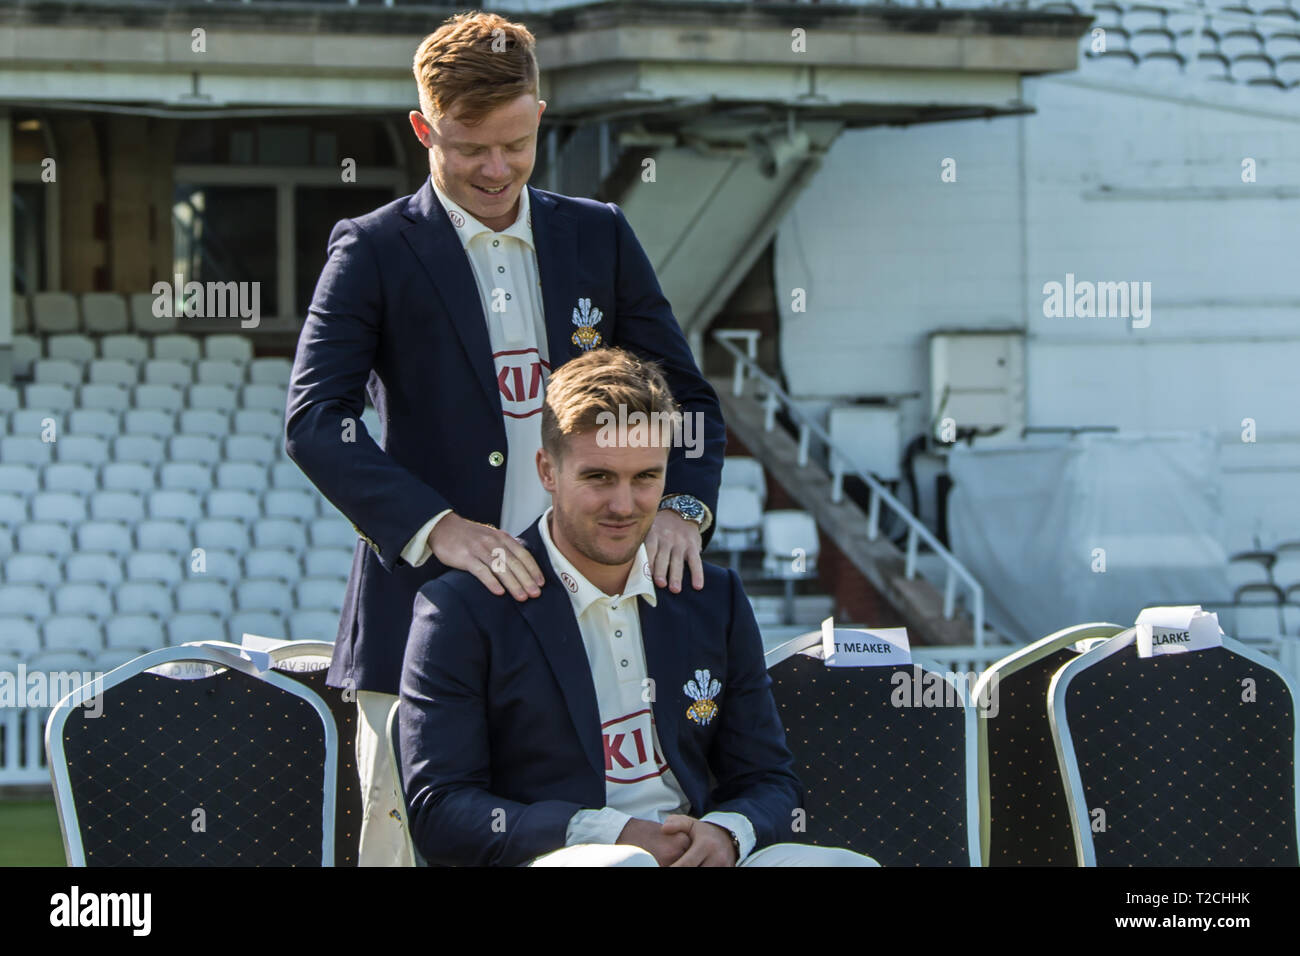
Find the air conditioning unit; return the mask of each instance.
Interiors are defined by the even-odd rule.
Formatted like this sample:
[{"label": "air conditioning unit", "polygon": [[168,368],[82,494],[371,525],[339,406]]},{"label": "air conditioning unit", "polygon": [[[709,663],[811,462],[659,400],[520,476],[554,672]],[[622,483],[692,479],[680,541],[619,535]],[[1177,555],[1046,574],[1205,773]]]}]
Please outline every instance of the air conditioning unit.
[{"label": "air conditioning unit", "polygon": [[972,428],[982,432],[1000,429],[996,434],[981,438],[981,443],[1020,442],[1026,422],[1024,335],[1019,332],[962,332],[958,333],[935,333],[930,336],[930,413],[936,440],[946,443],[956,440],[957,434]]}]

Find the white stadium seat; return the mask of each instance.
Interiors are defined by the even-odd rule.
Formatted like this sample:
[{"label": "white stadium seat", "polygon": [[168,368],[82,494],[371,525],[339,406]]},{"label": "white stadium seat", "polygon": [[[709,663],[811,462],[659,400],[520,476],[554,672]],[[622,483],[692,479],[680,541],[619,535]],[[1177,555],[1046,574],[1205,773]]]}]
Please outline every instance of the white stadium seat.
[{"label": "white stadium seat", "polygon": [[[65,580],[70,583],[90,583],[99,584],[112,588],[122,583],[124,577],[120,562],[111,555],[99,553],[79,553],[70,554],[66,560],[63,570]],[[86,525],[77,528],[76,539],[80,548],[81,531]]]},{"label": "white stadium seat", "polygon": [[221,462],[216,469],[216,484],[218,488],[248,491],[260,494],[267,487],[267,473],[265,468],[257,464],[249,462]]},{"label": "white stadium seat", "polygon": [[73,333],[48,336],[45,345],[45,353],[48,358],[72,361],[81,367],[97,358],[94,340],[85,335]]},{"label": "white stadium seat", "polygon": [[716,530],[710,545],[721,550],[732,550],[741,551],[755,547],[760,543],[762,523],[762,504],[758,493],[751,487],[736,485],[724,485],[720,488],[715,517]]},{"label": "white stadium seat", "polygon": [[109,460],[109,443],[106,439],[91,435],[70,435],[60,438],[55,444],[58,461],[63,462],[78,462],[98,466]]},{"label": "white stadium seat", "polygon": [[123,435],[144,435],[156,438],[165,438],[175,434],[175,413],[160,409],[137,409],[133,408],[122,413],[121,424]]},{"label": "white stadium seat", "polygon": [[722,488],[730,487],[749,488],[757,494],[761,506],[765,506],[767,496],[765,472],[761,464],[755,458],[743,456],[724,456],[721,483]]},{"label": "white stadium seat", "polygon": [[6,585],[19,584],[38,584],[45,587],[52,587],[62,583],[63,578],[61,562],[56,558],[48,555],[32,554],[16,554],[7,558],[4,563],[4,578]]},{"label": "white stadium seat", "polygon": [[221,444],[218,439],[205,435],[179,434],[169,439],[167,457],[172,462],[185,462],[209,464],[220,460]]},{"label": "white stadium seat", "polygon": [[268,610],[287,615],[293,609],[292,593],[283,582],[271,580],[250,580],[239,583],[236,587],[236,602],[239,610]]},{"label": "white stadium seat", "polygon": [[293,518],[303,521],[310,521],[315,519],[317,512],[316,501],[317,495],[310,492],[290,489],[275,489],[265,492],[262,501],[262,514],[267,517],[282,517]]},{"label": "white stadium seat", "polygon": [[337,637],[339,618],[338,614],[319,610],[301,610],[290,615],[288,621],[289,638],[293,640],[314,640],[332,643]]},{"label": "white stadium seat", "polygon": [[190,523],[199,520],[202,516],[201,500],[199,495],[191,492],[159,490],[148,495],[148,513],[151,518],[170,519]]},{"label": "white stadium seat", "polygon": [[88,384],[133,387],[139,383],[139,370],[137,364],[124,358],[108,357],[107,356],[88,363],[86,380]]},{"label": "white stadium seat", "polygon": [[208,517],[196,523],[193,529],[193,537],[194,545],[209,550],[226,550],[238,555],[247,550],[251,545],[248,531],[241,521],[216,517]]},{"label": "white stadium seat", "polygon": [[315,518],[309,525],[310,531],[310,543],[313,548],[341,548],[350,550],[355,547],[358,536],[347,520],[340,517]]},{"label": "white stadium seat", "polygon": [[268,518],[255,521],[251,527],[254,547],[263,548],[283,549],[299,552],[306,548],[306,532],[304,526],[294,519],[282,518]]},{"label": "white stadium seat", "polygon": [[247,366],[247,376],[249,384],[268,385],[275,386],[286,392],[291,379],[292,364],[290,360],[282,358],[255,358]]},{"label": "white stadium seat", "polygon": [[191,538],[187,523],[182,520],[166,518],[149,518],[136,523],[134,530],[134,537],[137,549],[143,551],[160,551],[180,555],[188,555],[191,551]]},{"label": "white stadium seat", "polygon": [[27,664],[29,673],[34,672],[80,672],[89,673],[94,665],[91,658],[84,654],[62,651],[44,651],[30,658]]},{"label": "white stadium seat", "polygon": [[350,573],[355,551],[336,548],[313,548],[304,552],[302,558],[303,578],[327,577],[346,580]]},{"label": "white stadium seat", "polygon": [[106,335],[100,341],[100,359],[125,360],[132,363],[140,364],[147,360],[149,355],[148,339],[138,334],[129,333],[125,334]]},{"label": "white stadium seat", "polygon": [[122,385],[106,384],[85,384],[78,390],[76,402],[78,409],[95,409],[120,413],[130,408],[130,390]]},{"label": "white stadium seat", "polygon": [[248,363],[253,357],[253,351],[251,343],[248,338],[242,335],[230,334],[214,334],[205,337],[203,345],[204,357],[208,359],[222,359]]},{"label": "white stadium seat", "polygon": [[225,385],[192,385],[188,387],[186,403],[189,408],[213,410],[227,413],[236,407],[238,394],[235,388]]},{"label": "white stadium seat", "polygon": [[198,580],[215,580],[231,586],[243,579],[243,571],[239,559],[234,551],[203,548],[202,570],[196,569],[196,562],[191,558],[183,562],[185,574],[188,578]]},{"label": "white stadium seat", "polygon": [[154,649],[166,646],[166,638],[161,622],[151,615],[139,614],[119,614],[104,623],[105,646],[109,648],[122,648]]},{"label": "white stadium seat", "polygon": [[30,408],[24,408],[8,413],[7,433],[16,437],[45,438],[47,428],[52,427],[49,436],[55,439],[63,436],[66,412],[59,410],[45,410]]},{"label": "white stadium seat", "polygon": [[41,646],[39,631],[34,621],[23,616],[6,613],[5,616],[0,616],[0,652],[11,653],[24,658],[39,651]]},{"label": "white stadium seat", "polygon": [[0,492],[0,526],[12,527],[24,524],[28,519],[28,508],[26,496],[5,492]]},{"label": "white stadium seat", "polygon": [[76,547],[81,556],[93,556],[97,553],[109,554],[119,558],[133,551],[133,546],[130,528],[126,523],[115,521],[92,520],[81,524],[76,531]]},{"label": "white stadium seat", "polygon": [[77,389],[69,385],[57,384],[31,384],[24,387],[23,391],[25,407],[39,409],[45,408],[63,411],[69,411],[77,407]]},{"label": "white stadium seat", "polygon": [[198,384],[237,387],[244,383],[245,373],[245,366],[239,362],[222,359],[205,359],[198,362],[195,368],[194,381]]},{"label": "white stadium seat", "polygon": [[185,612],[174,615],[166,624],[168,644],[177,645],[199,641],[222,640],[228,639],[221,622],[221,616],[205,612]]},{"label": "white stadium seat", "polygon": [[161,385],[142,384],[132,387],[132,406],[141,409],[154,409],[172,412],[180,410],[184,405],[184,393],[180,387],[172,385]]},{"label": "white stadium seat", "polygon": [[108,589],[100,585],[81,583],[66,583],[54,590],[54,609],[61,614],[80,614],[100,619],[107,617],[112,614],[113,604]]},{"label": "white stadium seat", "polygon": [[105,649],[94,656],[91,666],[94,671],[106,674],[128,663],[144,653],[157,648],[129,648]]},{"label": "white stadium seat", "polygon": [[92,292],[81,295],[81,309],[86,331],[102,335],[109,335],[126,332],[128,326],[127,304],[123,296],[117,293],[105,292]]},{"label": "white stadium seat", "polygon": [[205,515],[209,518],[231,518],[246,522],[255,520],[258,514],[258,498],[253,494],[246,492],[219,489],[209,493],[206,499]]},{"label": "white stadium seat", "polygon": [[[763,528],[764,572],[771,576],[785,578],[799,578],[816,575],[816,562],[819,552],[819,537],[815,521],[807,512],[795,510],[773,510],[763,514]],[[797,570],[794,563],[801,552],[803,571]]]},{"label": "white stadium seat", "polygon": [[88,519],[85,496],[69,492],[53,491],[44,491],[32,496],[29,507],[32,520],[38,522],[52,522],[67,525],[75,525]]},{"label": "white stadium seat", "polygon": [[21,436],[7,436],[0,439],[0,462],[11,464],[44,465],[52,459],[52,443],[42,442],[39,437]]},{"label": "white stadium seat", "polygon": [[11,357],[14,376],[25,378],[29,376],[36,361],[42,357],[42,345],[38,339],[30,335],[17,334],[13,337]]},{"label": "white stadium seat", "polygon": [[193,363],[198,361],[201,357],[201,350],[199,340],[194,336],[179,333],[158,335],[153,338],[153,357],[157,359],[169,359]]},{"label": "white stadium seat", "polygon": [[0,591],[0,616],[30,616],[36,619],[42,619],[53,612],[53,606],[49,592],[43,585],[31,583],[7,583]]},{"label": "white stadium seat", "polygon": [[87,616],[56,614],[45,619],[42,624],[43,644],[48,651],[61,651],[84,652],[90,654],[96,653],[103,648],[103,639],[98,620]]},{"label": "white stadium seat", "polygon": [[50,334],[73,332],[79,331],[81,326],[80,315],[76,297],[68,292],[46,291],[33,294],[30,301],[32,329],[39,333]]},{"label": "white stadium seat", "polygon": [[250,384],[243,386],[240,392],[240,406],[246,408],[261,408],[280,411],[283,415],[287,404],[287,394],[286,389],[273,385]]},{"label": "white stadium seat", "polygon": [[74,435],[86,435],[104,438],[115,438],[120,432],[120,416],[118,412],[94,407],[77,409],[70,412],[67,424],[67,431]]},{"label": "white stadium seat", "polygon": [[265,465],[275,459],[275,445],[269,437],[252,435],[230,435],[223,441],[222,459],[228,461],[249,461]]},{"label": "white stadium seat", "polygon": [[68,462],[59,462],[44,466],[42,474],[42,482],[46,491],[67,492],[83,496],[88,495],[98,490],[98,480],[95,468],[88,464]]},{"label": "white stadium seat", "polygon": [[169,490],[191,491],[201,494],[211,490],[213,482],[212,471],[209,466],[190,461],[164,463],[158,467],[158,484],[160,489]]},{"label": "white stadium seat", "polygon": [[9,384],[0,384],[0,412],[6,412],[18,409],[21,405],[21,399],[17,388]]},{"label": "white stadium seat", "polygon": [[[150,434],[124,434],[112,442],[112,455],[115,463],[135,463],[150,466],[152,474],[152,466],[165,458],[165,445],[161,439]],[[127,412],[123,419],[124,427],[127,423],[126,418],[131,414]]]},{"label": "white stadium seat", "polygon": [[176,554],[162,551],[140,551],[126,556],[126,578],[132,581],[152,581],[169,585],[179,583],[183,577],[183,562]]},{"label": "white stadium seat", "polygon": [[154,359],[144,362],[142,369],[142,381],[147,384],[187,387],[193,382],[193,373],[191,365],[179,360],[163,359]]},{"label": "white stadium seat", "polygon": [[179,412],[177,424],[179,433],[201,435],[218,438],[224,438],[229,432],[229,418],[224,412],[207,409],[188,409]]},{"label": "white stadium seat", "polygon": [[262,435],[283,444],[284,428],[284,412],[268,409],[238,409],[231,415],[231,433],[245,435]]},{"label": "white stadium seat", "polygon": [[304,578],[299,581],[295,589],[295,602],[297,607],[306,610],[326,611],[332,613],[336,622],[342,606],[345,589],[337,578]]},{"label": "white stadium seat", "polygon": [[128,581],[119,586],[114,593],[116,610],[120,614],[146,614],[165,619],[173,613],[174,605],[169,587],[162,584],[151,582],[132,582]]},{"label": "white stadium seat", "polygon": [[190,579],[183,581],[174,587],[173,594],[178,611],[185,612],[202,611],[226,616],[233,610],[230,590],[223,584],[215,581]]},{"label": "white stadium seat", "polygon": [[[99,480],[103,490],[126,491],[145,493],[155,490],[156,484],[154,469],[151,465],[133,461],[114,461],[101,467]],[[115,450],[119,447],[115,444]]]},{"label": "white stadium seat", "polygon": [[73,387],[79,386],[84,381],[84,363],[58,358],[43,358],[36,361],[33,366],[33,379],[36,385],[61,385]]},{"label": "white stadium seat", "polygon": [[29,521],[16,529],[16,543],[18,552],[45,554],[62,558],[73,552],[73,542],[70,529],[61,523]]},{"label": "white stadium seat", "polygon": [[244,633],[279,639],[286,637],[287,627],[282,617],[273,611],[263,610],[243,610],[232,614],[227,620],[228,640],[238,642]]},{"label": "white stadium seat", "polygon": [[158,297],[149,291],[129,295],[128,302],[131,328],[136,331],[156,334],[171,332],[177,327],[178,319],[174,314],[170,316],[159,316],[154,314],[154,307]]},{"label": "white stadium seat", "polygon": [[295,462],[283,460],[272,462],[268,469],[271,479],[271,487],[276,488],[293,489],[311,492],[314,496],[320,494]]},{"label": "white stadium seat", "polygon": [[37,466],[29,464],[0,462],[0,493],[25,495],[29,495],[39,490],[40,484],[39,478],[40,470]]},{"label": "white stadium seat", "polygon": [[263,548],[259,547],[248,550],[243,557],[244,578],[249,579],[273,579],[291,585],[299,580],[301,572],[296,551],[279,548]]},{"label": "white stadium seat", "polygon": [[144,499],[140,494],[121,491],[102,491],[94,494],[90,502],[90,515],[92,519],[133,523],[143,519],[145,511],[144,506]]}]

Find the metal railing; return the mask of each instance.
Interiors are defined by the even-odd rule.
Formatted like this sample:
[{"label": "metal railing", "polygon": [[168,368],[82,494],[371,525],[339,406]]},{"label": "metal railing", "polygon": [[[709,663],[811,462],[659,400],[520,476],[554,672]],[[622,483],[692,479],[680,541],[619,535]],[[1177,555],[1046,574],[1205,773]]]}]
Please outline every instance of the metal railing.
[{"label": "metal railing", "polygon": [[8,707],[0,710],[0,785],[20,785],[50,783],[50,775],[45,762],[44,741],[45,720],[49,712],[49,707],[16,708]]},{"label": "metal railing", "polygon": [[[829,453],[831,484],[831,501],[839,505],[843,499],[843,481],[846,474],[852,474],[863,482],[870,491],[866,536],[874,542],[879,536],[882,505],[906,525],[905,576],[910,580],[916,577],[919,544],[923,542],[943,560],[946,571],[943,593],[943,612],[946,619],[953,619],[957,586],[961,581],[969,591],[974,643],[978,647],[984,646],[984,597],[982,587],[974,577],[938,540],[932,532],[865,469],[832,442],[828,433],[796,406],[790,396],[757,365],[756,352],[759,333],[755,330],[718,330],[712,337],[734,358],[733,395],[743,398],[749,378],[762,382],[766,389],[764,430],[770,432],[775,428],[777,411],[783,409],[798,427],[798,466],[808,467],[811,438],[817,436]],[[745,343],[745,352],[735,345],[737,340]]]}]

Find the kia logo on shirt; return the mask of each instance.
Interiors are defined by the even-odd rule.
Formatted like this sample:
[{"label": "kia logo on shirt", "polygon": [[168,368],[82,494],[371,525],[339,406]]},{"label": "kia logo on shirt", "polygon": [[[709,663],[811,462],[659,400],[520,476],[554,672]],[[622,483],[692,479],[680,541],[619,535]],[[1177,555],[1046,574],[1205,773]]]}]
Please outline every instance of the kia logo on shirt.
[{"label": "kia logo on shirt", "polygon": [[541,413],[543,403],[545,378],[550,369],[548,364],[541,361],[537,348],[529,348],[494,353],[499,391],[501,397],[503,414],[509,417],[524,418]]},{"label": "kia logo on shirt", "polygon": [[602,727],[606,781],[628,784],[662,775],[667,766],[663,757],[654,749],[651,711],[647,708],[607,722]]}]

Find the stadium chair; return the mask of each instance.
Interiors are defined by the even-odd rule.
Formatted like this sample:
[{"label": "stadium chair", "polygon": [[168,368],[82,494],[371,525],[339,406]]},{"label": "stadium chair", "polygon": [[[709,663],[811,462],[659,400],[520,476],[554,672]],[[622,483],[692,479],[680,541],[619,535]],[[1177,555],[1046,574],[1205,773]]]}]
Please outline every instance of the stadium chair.
[{"label": "stadium chair", "polygon": [[120,294],[108,292],[92,292],[81,294],[81,309],[86,331],[99,335],[108,335],[127,332],[128,324],[126,300]]},{"label": "stadium chair", "polygon": [[24,407],[31,409],[46,409],[64,412],[73,410],[76,405],[76,389],[66,385],[38,384],[29,384],[23,388]]},{"label": "stadium chair", "polygon": [[739,572],[741,555],[759,546],[761,542],[762,509],[759,497],[752,488],[723,486],[720,490],[715,516],[716,530],[711,542],[712,549],[729,553],[730,568]]},{"label": "stadium chair", "polygon": [[0,559],[7,557],[13,553],[13,541],[12,536],[5,528],[0,528]]},{"label": "stadium chair", "polygon": [[[872,856],[883,866],[979,866],[980,860],[974,711],[957,685],[916,658],[910,666],[827,667],[823,660],[820,629],[789,640],[765,654],[773,692],[795,762],[795,771],[805,786],[806,831],[799,842],[844,847]],[[940,688],[946,706],[895,706],[893,699],[899,687]]]},{"label": "stadium chair", "polygon": [[1292,542],[1288,542],[1277,545],[1275,549],[1276,560],[1270,569],[1273,583],[1285,592],[1293,586],[1300,583],[1300,543]]},{"label": "stadium chair", "polygon": [[20,659],[25,659],[41,650],[41,640],[38,628],[34,621],[26,617],[8,612],[4,612],[4,616],[0,616],[0,652],[16,656]]},{"label": "stadium chair", "polygon": [[89,657],[81,653],[62,651],[43,651],[30,658],[27,662],[28,673],[41,672],[76,674],[83,678],[74,682],[78,684],[91,680],[94,675],[90,670],[92,662]]},{"label": "stadium chair", "polygon": [[184,388],[190,386],[193,381],[193,371],[191,366],[183,361],[164,359],[152,359],[145,362],[142,367],[142,382],[151,385],[159,385],[178,386]]},{"label": "stadium chair", "polygon": [[99,410],[117,413],[120,431],[122,414],[130,408],[130,389],[121,385],[107,384],[84,384],[78,389],[76,402],[78,409]]},{"label": "stadium chair", "polygon": [[66,411],[55,409],[22,408],[8,414],[8,434],[41,439],[46,429],[52,425],[53,430],[50,436],[57,440],[63,436],[66,416]]},{"label": "stadium chair", "polygon": [[259,494],[267,487],[267,470],[260,465],[249,462],[221,462],[216,469],[216,487],[222,489],[246,491]]},{"label": "stadium chair", "polygon": [[13,385],[7,384],[0,384],[0,412],[7,412],[15,410],[21,406],[21,402],[19,392]]},{"label": "stadium chair", "polygon": [[207,495],[205,503],[205,515],[210,518],[219,518],[234,519],[245,523],[255,521],[259,512],[257,496],[248,492],[217,489]]},{"label": "stadium chair", "polygon": [[721,483],[721,488],[749,488],[758,496],[761,508],[766,505],[767,493],[765,472],[760,462],[752,457],[740,456],[724,456]]},{"label": "stadium chair", "polygon": [[19,464],[0,462],[0,493],[28,496],[37,492],[40,487],[40,470],[36,466],[29,464]]},{"label": "stadium chair", "polygon": [[292,364],[290,360],[282,358],[254,358],[247,364],[247,379],[249,384],[268,385],[276,386],[286,392],[291,378]]},{"label": "stadium chair", "polygon": [[1196,866],[1297,865],[1300,861],[1296,796],[1297,730],[1294,688],[1274,660],[1225,635],[1222,647],[1142,659],[1137,654],[1136,629],[1129,629],[1065,664],[1049,685],[1049,711],[1053,740],[1072,818],[1076,857],[1080,866]]},{"label": "stadium chair", "polygon": [[139,384],[139,370],[137,364],[124,358],[115,358],[105,357],[87,363],[86,385],[113,386],[131,388]]},{"label": "stadium chair", "polygon": [[274,385],[249,384],[243,386],[240,391],[239,401],[240,407],[248,409],[262,408],[277,411],[283,414],[286,404],[287,396],[285,388]]},{"label": "stadium chair", "polygon": [[100,491],[90,497],[90,515],[93,520],[117,521],[132,524],[144,518],[144,497],[137,493],[122,491]]},{"label": "stadium chair", "polygon": [[[58,702],[47,723],[46,746],[68,863],[72,866],[169,866],[202,865],[333,866],[338,737],[329,707],[312,689],[273,670],[261,672],[247,659],[209,647],[161,648],[132,661]],[[90,721],[79,711],[83,703],[97,704],[102,713]],[[196,827],[193,808],[202,808],[205,827]]]},{"label": "stadium chair", "polygon": [[7,583],[0,590],[0,617],[17,617],[26,616],[38,620],[54,612],[49,592],[43,585],[32,583]]},{"label": "stadium chair", "polygon": [[247,461],[265,465],[275,458],[275,447],[272,439],[258,435],[230,435],[223,441],[222,460],[229,461]]},{"label": "stadium chair", "polygon": [[257,547],[246,552],[243,559],[244,577],[250,580],[263,579],[279,582],[281,589],[296,584],[301,575],[296,551],[278,548],[265,548]]},{"label": "stadium chair", "polygon": [[84,497],[98,490],[98,480],[95,469],[87,464],[75,462],[61,462],[48,465],[42,470],[42,481],[46,491],[77,495],[84,521],[85,508]]},{"label": "stadium chair", "polygon": [[267,518],[256,521],[252,527],[253,545],[258,548],[272,548],[283,549],[299,552],[306,548],[306,531],[301,523],[292,519],[280,518]]},{"label": "stadium chair", "polygon": [[58,461],[66,462],[78,462],[98,466],[109,459],[109,443],[104,438],[88,435],[66,435],[55,442]]},{"label": "stadium chair", "polygon": [[67,426],[69,432],[74,435],[85,435],[108,439],[116,438],[120,432],[120,417],[117,412],[98,408],[82,408],[70,411]]},{"label": "stadium chair", "polygon": [[277,612],[266,609],[243,609],[230,615],[226,623],[227,634],[234,641],[240,640],[242,635],[249,634],[277,639],[282,639],[288,630],[282,618]]},{"label": "stadium chair", "polygon": [[17,334],[13,336],[11,357],[13,373],[16,377],[23,378],[30,377],[34,363],[42,357],[42,346],[39,339],[31,335]]},{"label": "stadium chair", "polygon": [[316,517],[316,500],[318,496],[312,492],[290,489],[273,489],[264,493],[262,500],[262,514],[269,518],[289,518],[307,522],[313,521]]},{"label": "stadium chair", "polygon": [[1273,584],[1254,584],[1240,587],[1236,591],[1232,617],[1235,633],[1243,637],[1271,637],[1282,633],[1280,606],[1285,600],[1284,593]]},{"label": "stadium chair", "polygon": [[183,562],[185,573],[190,578],[220,581],[228,587],[243,579],[243,573],[239,559],[234,552],[225,550],[204,548],[201,571],[193,558]]},{"label": "stadium chair", "polygon": [[335,849],[334,866],[357,866],[362,806],[358,774],[355,763],[355,748],[351,745],[356,733],[356,705],[336,689],[327,687],[325,681],[334,646],[326,641],[296,639],[293,643],[278,647],[271,651],[273,669],[310,687],[325,701],[333,716],[339,740],[338,775],[335,805]]},{"label": "stadium chair", "polygon": [[174,609],[174,605],[169,588],[165,585],[151,582],[128,582],[118,586],[114,594],[115,608],[119,615],[149,615],[164,619],[170,618]]},{"label": "stadium chair", "polygon": [[[128,333],[105,335],[100,341],[100,359],[105,360],[117,360],[129,362],[137,366],[148,360],[148,340],[142,336]],[[123,384],[135,384],[134,380]]]},{"label": "stadium chair", "polygon": [[223,359],[202,359],[195,366],[195,374],[194,379],[197,384],[237,387],[244,383],[245,373],[245,366],[239,362]]},{"label": "stadium chair", "polygon": [[178,583],[182,578],[182,564],[173,553],[158,551],[138,551],[126,556],[126,578],[132,581],[151,581],[169,585]]},{"label": "stadium chair", "polygon": [[210,550],[216,549],[227,550],[239,556],[250,547],[249,533],[241,522],[225,518],[205,518],[194,525],[193,537],[195,546]]},{"label": "stadium chair", "polygon": [[174,413],[184,408],[184,391],[177,385],[139,384],[132,387],[132,407],[139,409],[149,409]]},{"label": "stadium chair", "polygon": [[293,609],[292,595],[289,589],[283,582],[274,580],[246,580],[237,584],[235,590],[236,605],[240,611],[273,611],[281,615],[288,615]]},{"label": "stadium chair", "polygon": [[288,622],[289,635],[294,640],[330,640],[337,634],[340,614],[322,610],[299,610],[290,615]]},{"label": "stadium chair", "polygon": [[82,653],[92,657],[100,652],[104,645],[98,621],[88,616],[56,614],[46,618],[42,624],[43,643],[46,650]]},{"label": "stadium chair", "polygon": [[237,404],[237,392],[235,388],[223,385],[208,385],[193,385],[189,387],[186,400],[187,407],[194,409],[218,411],[227,414]]},{"label": "stadium chair", "polygon": [[156,648],[148,647],[130,648],[105,648],[92,658],[91,668],[95,673],[105,674],[124,665]]},{"label": "stadium chair", "polygon": [[75,333],[50,335],[46,341],[46,355],[51,359],[65,360],[76,363],[80,367],[96,359],[96,348],[93,340],[87,336]]},{"label": "stadium chair", "polygon": [[402,751],[400,733],[400,724],[398,720],[399,702],[393,702],[388,715],[386,739],[390,749],[389,757],[396,771],[399,793],[402,799],[401,806],[407,823],[403,829],[411,857],[416,867],[427,867],[427,863],[414,844],[411,832],[411,813],[402,784],[403,776]]},{"label": "stadium chair", "polygon": [[108,589],[102,585],[81,583],[65,583],[54,589],[54,610],[60,614],[85,615],[102,621],[113,613],[113,603]]},{"label": "stadium chair", "polygon": [[166,646],[166,639],[162,625],[158,619],[150,615],[142,614],[118,614],[104,623],[105,644],[107,649],[135,648],[150,650]]},{"label": "stadium chair", "polygon": [[220,440],[212,436],[199,434],[177,434],[167,440],[167,457],[170,462],[179,462],[196,463],[209,466],[220,459]]},{"label": "stadium chair", "polygon": [[156,335],[152,341],[153,358],[175,360],[191,363],[195,363],[201,358],[199,341],[197,337],[190,335],[177,333]]},{"label": "stadium chair", "polygon": [[[106,491],[124,491],[142,494],[152,492],[156,487],[155,471],[152,466],[136,461],[114,461],[102,466],[99,476],[100,487]],[[119,447],[115,442],[114,448],[115,454]]]},{"label": "stadium chair", "polygon": [[11,527],[23,524],[28,520],[27,496],[10,493],[0,493],[0,525]]},{"label": "stadium chair", "polygon": [[986,714],[977,720],[981,843],[984,865],[1076,866],[1069,813],[1051,739],[1047,707],[1047,690],[1052,677],[1064,664],[1078,656],[1089,643],[1118,635],[1124,628],[1110,623],[1090,623],[1060,630],[997,661],[982,674],[972,690],[972,699],[986,704]]},{"label": "stadium chair", "polygon": [[80,314],[76,298],[71,293],[55,291],[36,292],[30,298],[32,327],[35,332],[47,335],[76,332],[81,328]]},{"label": "stadium chair", "polygon": [[819,537],[816,522],[807,512],[796,510],[774,510],[763,513],[762,537],[764,554],[763,567],[765,576],[782,580],[785,588],[785,606],[784,623],[789,624],[794,621],[794,581],[816,578],[816,561],[819,554]]},{"label": "stadium chair", "polygon": [[[78,552],[68,556],[63,568],[64,580],[70,583],[84,583],[99,584],[112,589],[123,582],[124,578],[122,567],[117,558],[111,554]],[[83,525],[78,528],[77,539],[79,548],[81,539],[80,534]]]},{"label": "stadium chair", "polygon": [[191,538],[186,522],[175,519],[161,518],[157,519],[147,519],[137,522],[134,529],[134,536],[137,549],[141,551],[168,552],[178,557],[188,557],[191,547]]},{"label": "stadium chair", "polygon": [[[64,359],[45,358],[34,361],[32,373],[34,383],[38,385],[56,385],[74,388],[82,384],[84,376],[83,371],[83,363]],[[29,399],[28,404],[33,405],[39,404]]]},{"label": "stadium chair", "polygon": [[128,298],[128,305],[131,328],[138,333],[151,333],[155,335],[174,331],[177,327],[178,319],[175,315],[167,316],[154,315],[154,307],[157,297],[149,292],[131,294]]},{"label": "stadium chair", "polygon": [[47,587],[54,587],[63,581],[61,562],[55,558],[48,555],[24,553],[9,556],[4,562],[4,580],[6,585],[21,584],[36,584]]},{"label": "stadium chair", "polygon": [[212,471],[210,466],[190,460],[163,463],[158,470],[158,484],[160,490],[192,492],[201,495],[211,490],[213,483]]},{"label": "stadium chair", "polygon": [[346,520],[341,518],[319,518],[310,522],[310,545],[315,548],[338,548],[350,550],[355,547],[358,538],[356,532]]},{"label": "stadium chair", "polygon": [[171,616],[165,623],[168,642],[173,645],[225,639],[225,630],[219,615],[208,612],[183,611]]},{"label": "stadium chair", "polygon": [[84,497],[75,493],[47,491],[32,496],[29,502],[30,512],[34,521],[56,523],[71,526],[88,519],[86,505]]},{"label": "stadium chair", "polygon": [[17,551],[49,555],[62,558],[73,552],[73,543],[69,527],[59,523],[31,521],[21,526],[16,531]]},{"label": "stadium chair", "polygon": [[231,415],[231,433],[243,435],[260,435],[282,443],[284,439],[284,412],[268,409],[237,409]]},{"label": "stadium chair", "polygon": [[202,518],[201,496],[193,492],[181,491],[159,490],[151,493],[147,496],[149,517],[179,521],[188,525]]},{"label": "stadium chair", "polygon": [[244,363],[249,362],[253,356],[252,344],[246,336],[235,334],[215,334],[206,336],[203,342],[203,351],[205,359],[220,359]]},{"label": "stadium chair", "polygon": [[[129,409],[122,414],[122,436],[136,436],[157,439],[166,439],[175,432],[175,417],[173,413],[158,409]],[[151,464],[164,458],[161,444],[159,445],[154,457],[148,460]],[[147,460],[135,457],[127,459],[123,458],[123,452],[115,448],[114,456],[117,460]]]},{"label": "stadium chair", "polygon": [[355,542],[352,549],[332,548],[312,548],[302,554],[303,578],[320,577],[347,579],[350,574],[355,552]]},{"label": "stadium chair", "polygon": [[78,552],[103,553],[119,558],[133,550],[130,527],[126,523],[114,521],[93,520],[81,524],[76,531],[76,548]]},{"label": "stadium chair", "polygon": [[173,593],[178,611],[185,612],[206,612],[227,617],[234,610],[230,590],[224,585],[216,581],[188,579],[175,586]]}]

